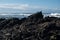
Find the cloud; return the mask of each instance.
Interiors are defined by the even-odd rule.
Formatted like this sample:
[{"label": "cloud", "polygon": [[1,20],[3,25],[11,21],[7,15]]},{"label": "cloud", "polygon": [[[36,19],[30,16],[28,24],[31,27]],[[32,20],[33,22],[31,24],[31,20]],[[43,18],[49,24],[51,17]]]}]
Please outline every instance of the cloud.
[{"label": "cloud", "polygon": [[33,5],[25,4],[0,4],[0,8],[4,8],[8,9],[6,8],[14,9],[25,10],[37,9],[39,9],[44,8],[38,5],[37,7],[37,5]]},{"label": "cloud", "polygon": [[[50,11],[48,7],[40,6],[40,5],[30,5],[30,4],[0,4],[0,12],[22,12],[22,13],[28,13],[28,12],[32,12],[33,14],[34,12],[41,11],[41,10],[45,12],[46,10],[49,10],[48,12]],[[52,9],[52,10],[60,10],[60,9],[57,8],[53,8],[54,9],[50,8],[50,9]],[[58,12],[58,11],[57,11]],[[60,11],[59,12],[60,12]]]},{"label": "cloud", "polygon": [[6,8],[15,9],[26,10],[28,8],[28,4],[19,4],[21,5],[15,4],[0,4],[0,8],[4,8],[8,9]]},{"label": "cloud", "polygon": [[42,9],[41,8],[41,7],[36,5],[24,4],[0,4],[0,13],[3,12],[15,12],[26,13],[31,12],[35,12]]}]

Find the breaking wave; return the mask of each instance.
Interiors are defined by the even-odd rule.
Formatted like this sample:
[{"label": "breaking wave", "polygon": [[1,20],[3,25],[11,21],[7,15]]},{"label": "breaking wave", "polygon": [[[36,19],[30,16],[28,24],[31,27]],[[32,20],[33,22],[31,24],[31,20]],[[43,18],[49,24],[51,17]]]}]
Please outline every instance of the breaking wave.
[{"label": "breaking wave", "polygon": [[50,16],[55,17],[60,17],[60,13],[51,13]]},{"label": "breaking wave", "polygon": [[12,15],[17,15],[28,16],[32,14],[22,14],[24,13],[18,14],[11,14],[4,13],[0,14],[0,15],[4,16],[7,15],[14,16]]}]

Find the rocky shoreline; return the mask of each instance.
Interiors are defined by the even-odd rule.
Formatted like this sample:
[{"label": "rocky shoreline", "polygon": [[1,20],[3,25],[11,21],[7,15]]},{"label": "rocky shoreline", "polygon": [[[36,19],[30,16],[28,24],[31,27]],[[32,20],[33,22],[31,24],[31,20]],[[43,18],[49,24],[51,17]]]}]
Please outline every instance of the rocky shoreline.
[{"label": "rocky shoreline", "polygon": [[36,13],[31,15],[26,18],[18,19],[19,18],[6,19],[0,19],[0,40],[60,40],[60,18],[54,17],[50,17],[48,16],[43,18],[42,12],[38,12]]}]

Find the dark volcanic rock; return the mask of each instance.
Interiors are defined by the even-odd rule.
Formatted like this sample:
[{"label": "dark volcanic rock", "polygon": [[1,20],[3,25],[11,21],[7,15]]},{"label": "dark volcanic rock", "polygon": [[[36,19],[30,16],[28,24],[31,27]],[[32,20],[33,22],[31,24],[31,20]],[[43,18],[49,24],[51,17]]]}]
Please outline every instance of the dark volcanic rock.
[{"label": "dark volcanic rock", "polygon": [[42,12],[38,12],[34,14],[29,16],[28,18],[35,19],[33,18],[40,19],[38,18],[43,18]]},{"label": "dark volcanic rock", "polygon": [[60,40],[60,18],[54,17],[47,17],[43,18],[42,12],[38,12],[38,13],[32,15],[27,18],[17,19],[19,18],[7,19],[0,19],[1,20],[0,23],[0,40]]}]

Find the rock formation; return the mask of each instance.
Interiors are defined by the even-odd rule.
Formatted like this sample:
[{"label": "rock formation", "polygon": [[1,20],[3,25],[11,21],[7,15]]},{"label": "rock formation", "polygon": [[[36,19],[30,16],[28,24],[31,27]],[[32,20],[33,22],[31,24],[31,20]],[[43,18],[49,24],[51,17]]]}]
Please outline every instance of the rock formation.
[{"label": "rock formation", "polygon": [[0,19],[0,40],[60,40],[60,18],[54,17],[47,17],[43,18],[42,12],[38,12],[34,14],[27,17],[28,18],[17,19],[19,18],[6,19]]}]

